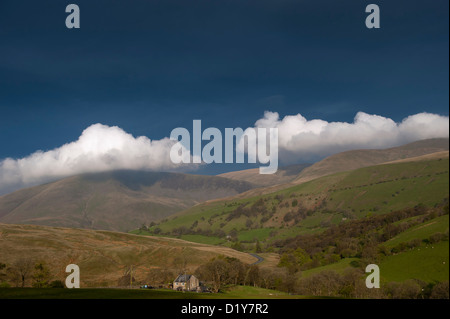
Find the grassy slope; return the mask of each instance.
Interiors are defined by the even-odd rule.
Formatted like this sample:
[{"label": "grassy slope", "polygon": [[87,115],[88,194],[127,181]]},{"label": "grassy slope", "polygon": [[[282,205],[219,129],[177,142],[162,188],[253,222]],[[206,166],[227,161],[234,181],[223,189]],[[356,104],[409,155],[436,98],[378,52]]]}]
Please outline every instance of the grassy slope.
[{"label": "grassy slope", "polygon": [[[429,244],[423,243],[418,247],[384,258],[380,264],[380,271],[382,279],[386,281],[403,281],[409,279],[419,279],[428,282],[442,281],[449,280],[449,241],[443,241],[435,244]],[[392,248],[401,243],[408,242],[414,239],[424,240],[436,233],[445,233],[449,228],[449,215],[444,215],[425,222],[409,229],[399,234],[384,244],[387,248]]]},{"label": "grassy slope", "polygon": [[449,138],[438,138],[419,141],[411,143],[401,146],[388,149],[370,150],[354,150],[340,153],[330,156],[319,162],[303,170],[298,176],[295,182],[302,183],[320,177],[340,172],[347,171],[397,160],[416,157],[449,150]]},{"label": "grassy slope", "polygon": [[81,275],[81,282],[83,287],[115,286],[122,275],[126,266],[134,265],[134,276],[138,282],[146,279],[149,269],[156,268],[177,270],[181,267],[179,263],[187,262],[188,270],[192,271],[200,265],[221,254],[237,258],[246,263],[252,263],[257,260],[248,254],[239,252],[225,247],[219,247],[188,242],[176,239],[138,236],[114,232],[59,228],[25,225],[12,225],[0,224],[0,242],[1,262],[11,266],[17,260],[21,258],[28,258],[36,262],[41,261],[47,262],[55,279],[64,279],[67,275],[64,268],[71,263],[75,263],[80,267]]},{"label": "grassy slope", "polygon": [[[381,280],[385,282],[395,281],[400,282],[411,279],[417,279],[431,283],[449,280],[449,242],[445,241],[432,245],[424,246],[392,256],[387,257],[379,263]],[[301,272],[301,277],[305,278],[326,270],[332,270],[340,273],[344,272],[346,268],[351,268],[350,262],[359,259],[355,258],[345,258],[336,263],[307,270]]]},{"label": "grassy slope", "polygon": [[[386,257],[379,263],[381,277],[384,282],[395,281],[404,281],[410,279],[419,279],[428,282],[442,281],[449,280],[449,241],[443,241],[435,244],[428,244],[422,243],[419,247]],[[391,248],[402,242],[407,242],[417,238],[423,240],[438,232],[443,233],[449,229],[449,215],[443,215],[411,228],[401,233],[384,244],[385,247]],[[345,258],[336,263],[330,264],[301,272],[301,277],[308,277],[319,272],[326,270],[333,270],[339,273],[344,271],[346,268],[351,267],[350,262],[354,260],[359,260],[356,258]]]},{"label": "grassy slope", "polygon": [[113,171],[109,172],[73,176],[43,185],[17,191],[0,197],[0,222],[14,224],[32,224],[63,227],[112,230],[117,231],[127,231],[180,211],[207,200],[235,195],[250,189],[253,186],[246,182],[227,179],[222,177],[136,171]]},{"label": "grassy slope", "polygon": [[[222,229],[227,233],[234,228],[239,230],[239,240],[269,240],[290,237],[303,233],[308,233],[320,231],[324,229],[322,224],[325,220],[332,224],[338,224],[348,217],[361,218],[373,214],[381,214],[400,209],[414,206],[420,203],[430,206],[437,204],[450,193],[448,179],[449,163],[448,158],[428,161],[410,162],[379,165],[331,175],[267,195],[244,199],[235,200],[231,199],[204,203],[177,214],[158,225],[164,232],[183,226],[188,228],[197,220],[199,229]],[[253,224],[252,229],[248,229],[245,224],[248,218],[244,216],[227,221],[227,216],[240,205],[250,206],[262,197],[265,206],[269,211],[275,206],[276,212],[266,223],[261,223],[261,216],[251,217]],[[297,224],[292,221],[285,223],[282,218],[289,212],[298,210],[298,206],[291,207],[294,200],[304,207],[314,211],[313,215],[307,217]],[[275,200],[276,195],[284,196],[282,202]]]},{"label": "grassy slope", "polygon": [[[221,201],[203,204],[181,213],[158,226],[165,230],[185,225],[190,226],[196,219],[201,227],[211,224],[212,229],[220,228],[228,231],[233,228],[240,229],[238,239],[242,241],[264,240],[269,241],[276,239],[293,237],[301,233],[319,232],[324,229],[320,224],[327,219],[332,225],[342,222],[344,216],[353,215],[353,218],[362,218],[375,214],[381,214],[400,209],[414,206],[421,203],[431,207],[449,195],[448,173],[449,163],[447,158],[435,158],[418,161],[384,164],[331,175],[280,191],[273,194],[235,201]],[[416,278],[429,282],[437,280],[441,281],[449,279],[448,256],[448,242],[438,243],[434,248],[426,248],[425,244],[415,251],[409,251],[385,258],[380,264],[382,279],[386,281],[403,281],[407,279]],[[270,221],[255,229],[245,229],[246,216],[226,222],[226,218],[237,206],[247,203],[248,208],[262,197],[268,210],[275,205],[278,211]],[[449,216],[444,215],[409,229],[387,242],[385,246],[391,248],[402,242],[407,242],[416,238],[423,240],[438,232],[445,232],[449,227]],[[314,214],[297,224],[281,222],[285,213],[294,209],[291,202],[295,199],[306,207],[317,207],[322,203],[321,208],[315,210]],[[340,272],[348,267],[353,258],[348,258],[333,264],[301,272],[306,277],[323,270],[334,270]],[[207,238],[218,243],[226,243],[222,238],[202,236],[204,242]],[[282,195],[284,199],[281,203],[275,200],[275,195]],[[287,208],[283,207],[285,202],[289,204]],[[183,239],[191,235],[182,235]],[[258,217],[252,219],[257,223]],[[199,239],[194,236],[192,240]],[[272,268],[277,263],[272,263]]]},{"label": "grassy slope", "polygon": [[419,279],[428,282],[442,281],[449,280],[449,242],[445,241],[436,244],[423,246],[392,256],[390,256],[380,263],[380,274],[383,279],[387,281],[403,281],[409,279]]},{"label": "grassy slope", "polygon": [[391,248],[403,242],[408,242],[416,238],[421,240],[429,238],[432,235],[438,232],[443,233],[449,229],[449,215],[444,215],[429,221],[423,224],[418,225],[409,229],[386,242],[384,246]]},{"label": "grassy slope", "polygon": [[342,259],[338,262],[331,264],[307,270],[301,272],[301,277],[304,278],[311,276],[311,275],[319,273],[323,271],[330,270],[335,271],[339,273],[341,273],[346,269],[350,267],[353,267],[349,264],[353,261],[357,261],[359,259],[357,258],[344,258],[346,259]]}]

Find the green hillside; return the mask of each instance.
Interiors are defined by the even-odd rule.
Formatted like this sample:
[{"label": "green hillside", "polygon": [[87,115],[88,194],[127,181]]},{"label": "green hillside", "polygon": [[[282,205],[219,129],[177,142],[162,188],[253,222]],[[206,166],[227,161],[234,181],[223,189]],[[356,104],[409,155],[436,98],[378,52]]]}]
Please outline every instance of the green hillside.
[{"label": "green hillside", "polygon": [[354,267],[350,263],[360,260],[357,258],[344,258],[337,262],[327,265],[314,268],[306,270],[301,273],[301,278],[304,278],[309,277],[315,274],[317,274],[323,271],[335,271],[339,273],[343,273],[346,269]]},{"label": "green hillside", "polygon": [[410,279],[418,279],[427,282],[440,282],[449,280],[449,242],[447,241],[442,242],[430,245],[422,245],[402,253],[388,257],[379,264],[381,278],[387,282],[394,281],[404,281]]},{"label": "green hillside", "polygon": [[421,204],[431,208],[449,195],[449,158],[442,158],[433,160],[379,165],[331,175],[266,195],[236,200],[230,199],[204,203],[175,215],[150,228],[150,234],[154,231],[173,236],[203,235],[197,239],[201,242],[205,240],[204,236],[216,238],[217,243],[226,243],[226,236],[236,237],[239,241],[252,242],[256,240],[269,242],[302,234],[320,232],[332,225],[337,225],[343,222],[387,213]]},{"label": "green hillside", "polygon": [[359,168],[372,166],[394,161],[416,158],[433,154],[437,154],[440,152],[448,152],[449,148],[449,138],[436,138],[418,141],[397,147],[386,149],[376,149],[352,150],[332,155],[313,165],[302,170],[296,179],[296,183],[306,182],[324,176],[340,172],[354,170]]},{"label": "green hillside", "polygon": [[[232,199],[203,203],[150,227],[147,234],[155,232],[189,240],[227,246],[250,252],[276,252],[280,257],[278,262],[272,262],[271,267],[290,269],[301,283],[309,278],[313,280],[327,280],[332,273],[337,282],[348,279],[348,271],[359,271],[360,276],[364,277],[365,264],[375,263],[380,266],[381,278],[384,287],[391,287],[390,282],[411,283],[407,280],[416,280],[433,285],[437,282],[445,282],[449,280],[448,241],[449,218],[448,214],[449,178],[449,159],[444,157],[410,162],[399,162],[367,167],[331,175],[269,194],[245,199]],[[305,293],[299,284],[300,293]],[[333,295],[342,295],[337,291]]]},{"label": "green hillside", "polygon": [[[378,251],[385,253],[378,255],[376,262],[379,266],[382,281],[386,283],[393,281],[401,282],[411,279],[417,279],[429,283],[446,281],[449,280],[449,243],[448,239],[449,223],[449,214],[445,215],[423,221],[412,227],[408,228],[397,235],[378,246]],[[309,277],[324,271],[335,271],[338,273],[342,273],[348,269],[363,266],[361,257],[353,257],[351,258],[343,258],[336,262],[329,264],[305,270],[301,272],[301,278]],[[423,214],[417,217],[404,219],[393,224],[401,225],[422,218]]]},{"label": "green hillside", "polygon": [[444,233],[449,230],[449,215],[445,215],[436,218],[425,223],[420,224],[405,231],[401,233],[385,243],[384,247],[393,248],[398,245],[404,242],[408,242],[415,239],[424,240],[428,238],[434,234],[439,232]]}]

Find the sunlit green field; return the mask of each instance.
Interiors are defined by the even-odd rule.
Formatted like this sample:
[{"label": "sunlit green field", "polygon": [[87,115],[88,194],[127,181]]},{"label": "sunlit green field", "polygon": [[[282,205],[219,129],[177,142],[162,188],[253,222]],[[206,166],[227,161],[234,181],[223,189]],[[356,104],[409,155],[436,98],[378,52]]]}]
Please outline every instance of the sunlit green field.
[{"label": "sunlit green field", "polygon": [[396,281],[400,282],[409,279],[418,279],[427,282],[445,281],[449,279],[449,241],[445,241],[434,244],[423,245],[412,250],[404,252],[394,256],[390,256],[379,264],[381,278],[387,281]]}]

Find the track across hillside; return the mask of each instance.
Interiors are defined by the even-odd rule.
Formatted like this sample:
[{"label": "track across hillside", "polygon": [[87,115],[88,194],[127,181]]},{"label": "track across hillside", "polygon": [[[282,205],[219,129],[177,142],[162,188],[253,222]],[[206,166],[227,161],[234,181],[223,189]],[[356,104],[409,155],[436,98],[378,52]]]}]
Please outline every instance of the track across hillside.
[{"label": "track across hillside", "polygon": [[252,256],[258,259],[257,261],[251,264],[252,265],[256,265],[264,261],[264,258],[258,255],[253,253],[248,253]]}]

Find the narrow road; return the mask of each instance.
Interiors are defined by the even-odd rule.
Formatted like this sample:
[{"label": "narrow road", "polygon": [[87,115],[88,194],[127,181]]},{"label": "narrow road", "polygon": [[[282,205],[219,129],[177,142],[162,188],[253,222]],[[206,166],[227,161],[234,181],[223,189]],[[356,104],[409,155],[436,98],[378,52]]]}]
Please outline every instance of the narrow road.
[{"label": "narrow road", "polygon": [[258,255],[253,253],[248,253],[252,256],[258,259],[257,261],[251,264],[252,265],[256,265],[262,262],[263,260],[264,262],[264,258]]}]

